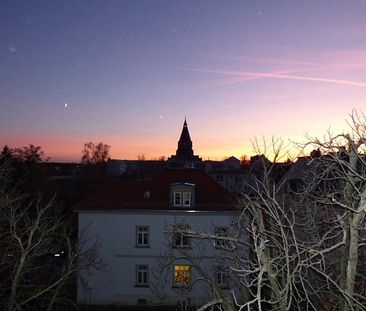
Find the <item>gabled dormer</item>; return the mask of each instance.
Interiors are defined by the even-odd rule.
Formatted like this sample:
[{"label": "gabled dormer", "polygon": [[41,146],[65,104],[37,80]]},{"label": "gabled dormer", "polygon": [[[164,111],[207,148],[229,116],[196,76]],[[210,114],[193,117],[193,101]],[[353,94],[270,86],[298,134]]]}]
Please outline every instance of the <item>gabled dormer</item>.
[{"label": "gabled dormer", "polygon": [[170,204],[171,208],[183,208],[181,209],[190,208],[194,208],[195,204],[195,185],[191,183],[172,183],[170,186]]}]

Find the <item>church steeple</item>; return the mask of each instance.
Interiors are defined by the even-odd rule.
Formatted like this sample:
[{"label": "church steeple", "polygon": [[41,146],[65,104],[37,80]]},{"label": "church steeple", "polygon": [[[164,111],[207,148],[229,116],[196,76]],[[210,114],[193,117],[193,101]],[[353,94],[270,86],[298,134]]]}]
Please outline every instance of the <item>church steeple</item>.
[{"label": "church steeple", "polygon": [[185,118],[182,131],[178,143],[178,148],[176,152],[176,157],[179,159],[189,159],[193,158],[194,154],[192,147],[192,143],[189,132],[187,123]]},{"label": "church steeple", "polygon": [[183,126],[180,137],[178,143],[178,147],[176,151],[176,154],[167,159],[171,167],[187,167],[196,168],[202,166],[202,159],[195,155],[192,146],[192,141],[189,132],[186,117],[184,120]]}]

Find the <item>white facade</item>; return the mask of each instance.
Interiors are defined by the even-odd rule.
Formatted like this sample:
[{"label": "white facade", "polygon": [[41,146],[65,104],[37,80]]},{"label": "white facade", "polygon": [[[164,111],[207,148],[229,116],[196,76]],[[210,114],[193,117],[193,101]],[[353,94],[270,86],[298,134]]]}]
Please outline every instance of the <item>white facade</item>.
[{"label": "white facade", "polygon": [[[198,281],[199,277],[206,273],[217,281],[215,269],[222,265],[222,249],[218,247],[215,239],[203,239],[191,238],[189,247],[178,248],[173,247],[174,243],[172,229],[174,225],[181,224],[189,225],[193,231],[215,234],[219,228],[230,228],[235,217],[235,212],[225,211],[209,212],[166,210],[145,211],[123,210],[119,211],[103,211],[97,212],[79,211],[79,233],[88,228],[89,235],[97,237],[100,245],[98,252],[103,262],[106,266],[105,271],[93,271],[92,275],[87,275],[84,270],[81,275],[87,283],[85,288],[80,281],[78,287],[78,304],[93,304],[136,305],[140,304],[157,305],[176,305],[183,294],[190,305],[201,305],[212,298],[209,286],[203,281]],[[174,266],[179,264],[190,267],[190,290],[183,286],[174,286]],[[139,238],[137,226],[142,226],[144,233]],[[176,259],[188,254],[193,260]],[[138,286],[139,281],[143,283],[147,281],[147,286]],[[199,263],[202,271],[195,268],[195,263]],[[148,242],[146,238],[146,227],[148,232]],[[224,280],[219,278],[219,282]]]}]

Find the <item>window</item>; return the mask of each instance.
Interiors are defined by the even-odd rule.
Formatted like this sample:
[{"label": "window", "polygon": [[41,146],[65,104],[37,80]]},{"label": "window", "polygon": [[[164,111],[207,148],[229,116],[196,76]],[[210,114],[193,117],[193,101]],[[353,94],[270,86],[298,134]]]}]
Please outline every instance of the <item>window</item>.
[{"label": "window", "polygon": [[174,206],[182,206],[187,207],[191,206],[191,192],[174,192]]},{"label": "window", "polygon": [[182,196],[181,192],[174,192],[174,206],[181,206],[182,204]]},{"label": "window", "polygon": [[188,207],[186,206],[191,206],[191,193],[189,192],[183,192],[183,206]]},{"label": "window", "polygon": [[190,183],[174,183],[170,184],[170,203],[171,207],[188,208],[192,208],[194,207],[195,195],[195,185]]},{"label": "window", "polygon": [[224,288],[228,287],[228,271],[227,267],[219,266],[216,269],[216,276],[215,281],[216,279],[216,284],[220,287]]},{"label": "window", "polygon": [[151,191],[147,190],[145,191],[144,192],[144,199],[150,199],[151,197]]},{"label": "window", "polygon": [[191,281],[191,267],[188,265],[174,265],[174,274],[173,285],[176,286],[180,287],[183,286],[189,286],[189,285]]},{"label": "window", "polygon": [[149,226],[145,226],[136,226],[136,247],[149,247]]},{"label": "window", "polygon": [[216,239],[215,243],[215,247],[218,248],[226,248],[230,247],[230,246],[227,240],[226,240],[222,238],[228,237],[229,232],[229,228],[227,227],[216,227],[215,230]]},{"label": "window", "polygon": [[190,238],[187,234],[186,231],[190,230],[190,226],[186,224],[177,224],[179,225],[175,225],[173,229],[173,247],[180,248],[189,248],[190,246]]},{"label": "window", "polygon": [[148,287],[149,286],[149,282],[148,278],[149,274],[148,265],[137,265],[136,268],[136,286],[144,287]]}]

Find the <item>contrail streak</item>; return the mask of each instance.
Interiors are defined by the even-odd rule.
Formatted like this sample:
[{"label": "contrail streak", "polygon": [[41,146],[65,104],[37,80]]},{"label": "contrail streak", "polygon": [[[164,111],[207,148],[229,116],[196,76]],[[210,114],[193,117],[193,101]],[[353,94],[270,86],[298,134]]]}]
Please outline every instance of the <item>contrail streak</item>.
[{"label": "contrail streak", "polygon": [[217,70],[195,69],[186,69],[186,70],[198,72],[226,75],[237,76],[242,77],[244,81],[247,80],[267,78],[282,79],[292,80],[309,81],[321,82],[337,84],[354,86],[359,87],[366,88],[366,82],[361,82],[349,80],[337,79],[324,78],[320,77],[308,76],[300,76],[289,74],[288,75],[289,71],[279,72],[257,72],[225,71]]}]

